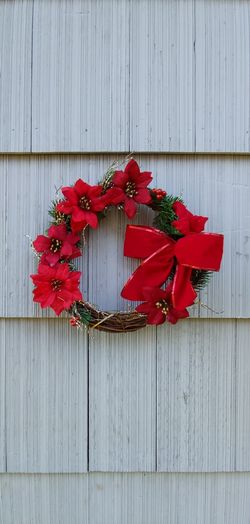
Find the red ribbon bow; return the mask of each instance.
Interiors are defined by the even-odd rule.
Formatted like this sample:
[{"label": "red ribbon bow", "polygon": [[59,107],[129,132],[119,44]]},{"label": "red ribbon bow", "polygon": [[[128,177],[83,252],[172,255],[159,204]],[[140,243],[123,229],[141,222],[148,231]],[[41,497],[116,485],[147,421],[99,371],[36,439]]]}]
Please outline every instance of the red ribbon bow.
[{"label": "red ribbon bow", "polygon": [[218,271],[220,267],[223,251],[223,235],[212,233],[192,233],[175,241],[160,230],[150,227],[129,225],[127,227],[124,246],[124,255],[135,258],[142,258],[144,260],[127,281],[121,292],[121,296],[130,300],[143,300],[143,287],[160,287],[167,279],[175,262],[177,262],[176,270],[173,281],[172,294],[172,299],[173,307],[177,309],[182,310],[191,305],[194,301],[197,295],[190,280],[192,269]]}]

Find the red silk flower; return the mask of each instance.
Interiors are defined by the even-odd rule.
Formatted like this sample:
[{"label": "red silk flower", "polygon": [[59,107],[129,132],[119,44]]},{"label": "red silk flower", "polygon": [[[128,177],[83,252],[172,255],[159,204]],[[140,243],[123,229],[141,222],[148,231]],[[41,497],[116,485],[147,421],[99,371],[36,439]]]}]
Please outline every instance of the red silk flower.
[{"label": "red silk flower", "polygon": [[81,256],[81,251],[76,245],[80,238],[81,237],[71,232],[68,232],[65,224],[61,224],[59,225],[53,225],[49,228],[48,232],[48,236],[42,235],[38,235],[33,243],[35,250],[39,253],[43,253],[42,262],[47,262],[50,266],[54,266],[60,259],[72,259]]},{"label": "red silk flower", "polygon": [[56,210],[67,215],[71,215],[71,227],[73,232],[81,231],[88,223],[93,228],[97,228],[98,224],[97,212],[103,211],[107,205],[121,203],[122,196],[121,192],[114,188],[112,188],[103,195],[101,194],[103,189],[101,185],[91,186],[79,178],[73,187],[63,187],[62,192],[66,199],[58,204]]},{"label": "red silk flower", "polygon": [[77,300],[82,300],[82,295],[79,289],[79,285],[81,272],[75,271],[70,271],[69,267],[67,263],[59,263],[53,267],[40,263],[38,267],[38,274],[31,275],[33,282],[36,287],[33,291],[34,297],[34,302],[39,302],[42,308],[50,307],[55,311],[56,315],[60,315],[63,310],[68,309]]},{"label": "red silk flower", "polygon": [[173,306],[172,301],[172,283],[170,283],[165,291],[157,287],[155,288],[143,288],[142,292],[143,296],[146,301],[135,308],[140,313],[147,315],[147,323],[150,324],[156,324],[156,325],[164,323],[167,319],[171,324],[176,324],[179,319],[185,318],[189,317],[188,309],[178,310]]},{"label": "red silk flower", "polygon": [[206,217],[194,215],[190,212],[182,202],[177,201],[173,205],[173,209],[178,218],[172,222],[172,226],[174,226],[178,231],[184,235],[193,232],[200,233],[204,230],[205,224],[209,218]]},{"label": "red silk flower", "polygon": [[144,204],[148,204],[151,200],[149,189],[147,187],[151,181],[152,177],[150,172],[140,172],[140,169],[136,161],[132,159],[126,166],[124,171],[116,171],[113,178],[113,182],[114,186],[121,189],[123,197],[122,201],[124,204],[124,210],[128,218],[133,218],[136,212],[138,202],[139,203]]}]

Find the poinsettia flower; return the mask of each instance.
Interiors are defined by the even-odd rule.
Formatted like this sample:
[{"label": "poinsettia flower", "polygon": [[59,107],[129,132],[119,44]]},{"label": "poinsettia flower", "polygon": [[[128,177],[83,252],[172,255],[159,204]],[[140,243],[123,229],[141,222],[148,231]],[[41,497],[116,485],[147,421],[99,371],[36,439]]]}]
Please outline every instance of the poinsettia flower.
[{"label": "poinsettia flower", "polygon": [[36,287],[33,291],[34,297],[34,302],[39,302],[42,308],[50,307],[55,311],[56,315],[60,315],[63,310],[67,310],[77,300],[82,300],[82,294],[79,289],[79,287],[81,272],[75,271],[71,271],[67,263],[59,263],[53,267],[40,263],[38,267],[38,274],[31,275],[33,282]]},{"label": "poinsettia flower", "polygon": [[60,259],[72,259],[81,256],[81,250],[75,245],[80,241],[80,236],[68,231],[65,224],[61,224],[59,225],[53,225],[49,228],[48,232],[48,236],[42,235],[38,235],[33,244],[35,250],[39,253],[43,253],[42,262],[46,262],[53,267]]},{"label": "poinsettia flower", "polygon": [[63,201],[57,204],[56,210],[67,215],[71,215],[71,227],[73,232],[81,231],[87,224],[94,228],[98,228],[98,223],[97,212],[103,211],[107,205],[108,195],[101,195],[102,191],[102,185],[92,186],[80,179],[79,178],[73,187],[63,187],[62,192],[66,199]]},{"label": "poinsettia flower", "polygon": [[194,215],[190,212],[182,202],[177,201],[173,205],[173,209],[178,218],[172,222],[172,226],[174,226],[178,231],[184,235],[189,234],[187,233],[194,232],[199,233],[203,231],[208,218],[206,217]]},{"label": "poinsettia flower", "polygon": [[170,283],[166,290],[161,289],[157,287],[154,288],[150,287],[144,287],[143,292],[145,302],[137,306],[136,309],[139,313],[147,314],[147,323],[150,324],[156,324],[156,325],[164,323],[167,319],[170,323],[175,324],[180,319],[189,317],[189,313],[186,309],[182,310],[178,310],[173,307],[171,296],[172,287],[172,283]]},{"label": "poinsettia flower", "polygon": [[136,161],[132,159],[126,166],[124,171],[116,171],[113,178],[113,183],[115,187],[122,189],[123,194],[123,198],[124,210],[129,219],[135,215],[138,203],[144,204],[148,204],[151,200],[149,189],[147,187],[150,182],[151,182],[152,178],[151,172],[140,172],[140,169]]}]

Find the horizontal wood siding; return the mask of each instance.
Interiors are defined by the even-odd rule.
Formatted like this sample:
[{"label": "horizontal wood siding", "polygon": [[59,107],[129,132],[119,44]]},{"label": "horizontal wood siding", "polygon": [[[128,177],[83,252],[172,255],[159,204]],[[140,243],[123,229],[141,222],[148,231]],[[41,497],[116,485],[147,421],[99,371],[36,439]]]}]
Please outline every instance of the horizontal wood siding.
[{"label": "horizontal wood siding", "polygon": [[0,441],[2,471],[35,473],[47,472],[122,471],[149,471],[178,472],[249,471],[250,466],[248,437],[250,396],[247,360],[250,330],[249,320],[197,320],[184,321],[175,327],[164,326],[156,332],[154,328],[128,335],[110,335],[93,332],[89,338],[89,367],[87,363],[87,334],[70,329],[65,320],[25,319],[1,320],[2,345],[1,350],[1,386],[3,394],[1,398],[2,411]]},{"label": "horizontal wood siding", "polygon": [[132,0],[73,0],[30,1],[6,0],[0,4],[0,50],[1,72],[0,118],[1,128],[0,151],[38,151],[42,152],[75,151],[110,151],[235,152],[249,152],[250,142],[249,134],[250,120],[249,89],[249,47],[250,5],[248,0],[220,0],[216,2],[204,0]]},{"label": "horizontal wood siding", "polygon": [[87,386],[87,339],[84,333],[78,338],[66,321],[58,320],[48,320],[7,320],[5,328],[6,332],[6,453],[7,472],[82,472],[87,470]]},{"label": "horizontal wood siding", "polygon": [[[175,330],[170,326],[164,330],[158,329],[157,335],[157,471],[232,471],[240,469],[236,457],[237,450],[241,449],[247,451],[248,446],[236,437],[236,425],[242,426],[243,419],[236,419],[236,410],[242,402],[242,395],[236,393],[238,379],[243,387],[247,387],[243,373],[236,378],[236,364],[241,361],[244,351],[241,341],[236,338],[236,321],[207,321],[193,320],[190,327],[187,321],[177,325]],[[237,325],[239,334],[247,328],[250,336],[250,324],[239,321]],[[250,462],[245,460],[245,470],[249,470]]]},{"label": "horizontal wood siding", "polygon": [[33,0],[15,0],[11,1],[7,0],[0,1],[0,151],[10,152],[8,151],[26,152],[31,150],[31,117],[32,113],[31,102],[32,43],[32,24]]},{"label": "horizontal wood siding", "polygon": [[[250,258],[250,219],[249,212],[250,190],[250,157],[240,157],[172,156],[164,155],[142,156],[136,156],[143,169],[150,169],[154,175],[154,184],[167,189],[168,193],[181,194],[190,209],[196,214],[200,213],[210,218],[205,230],[224,233],[225,237],[224,257],[221,271],[213,276],[207,289],[201,295],[202,306],[191,309],[193,316],[222,318],[249,317],[250,311]],[[79,176],[96,184],[117,155],[83,156],[58,156],[0,157],[0,180],[4,190],[0,195],[4,228],[1,232],[3,239],[1,251],[2,263],[6,268],[3,276],[3,292],[0,297],[0,315],[9,317],[42,316],[40,308],[32,303],[32,283],[28,276],[35,271],[36,265],[27,236],[34,238],[45,230],[48,224],[48,210],[59,186],[75,182]],[[85,296],[101,307],[111,309],[133,307],[133,303],[126,302],[120,298],[120,290],[133,269],[137,267],[137,261],[124,259],[123,254],[123,245],[126,221],[123,215],[111,211],[110,215],[98,230],[90,233],[89,245],[84,250],[85,254],[79,266],[83,270],[82,285]],[[152,214],[142,209],[136,217],[137,224],[152,223]],[[51,315],[45,310],[43,316]]]},{"label": "horizontal wood siding", "polygon": [[250,420],[248,416],[250,401],[250,383],[249,379],[250,373],[250,360],[249,356],[250,340],[250,325],[246,322],[242,322],[240,326],[236,323],[236,329],[237,345],[239,348],[238,355],[236,361],[236,395],[238,399],[236,414],[236,439],[237,443],[236,450],[236,462],[238,471],[250,471],[250,446],[249,442],[250,426]]},{"label": "horizontal wood siding", "polygon": [[132,15],[131,20],[131,102],[130,106],[131,118],[131,150],[140,151],[195,151],[195,60],[194,55],[195,23],[194,0],[149,1],[147,0],[131,2]]},{"label": "horizontal wood siding", "polygon": [[168,521],[172,524],[248,524],[250,517],[249,497],[250,481],[250,474],[156,474],[94,473],[81,475],[0,475],[0,524],[16,524],[18,519],[18,524],[88,524],[164,524]]},{"label": "horizontal wood siding", "polygon": [[44,2],[43,0],[34,0],[32,96],[33,117],[32,122],[32,151],[96,151],[125,150],[129,149],[129,9],[130,3],[126,0],[76,0],[72,3],[68,0]]},{"label": "horizontal wood siding", "polygon": [[147,329],[138,333],[122,335],[93,334],[90,338],[89,417],[89,454],[90,460],[89,467],[91,471],[154,471],[156,467],[156,334],[154,329]]},{"label": "horizontal wood siding", "polygon": [[[250,421],[249,351],[250,329],[250,118],[249,85],[250,4],[249,0],[1,0],[0,5],[0,315],[0,524],[250,524],[250,458],[249,443]],[[67,318],[56,318],[53,312],[43,311],[32,302],[32,285],[29,275],[37,269],[29,242],[48,227],[48,207],[60,188],[82,178],[96,185],[114,159],[122,160],[131,150],[143,169],[153,171],[155,186],[182,197],[192,212],[210,217],[205,230],[225,234],[224,256],[221,271],[213,277],[188,319],[173,326],[149,327],[138,333],[113,335],[70,328]],[[103,309],[131,309],[135,304],[121,300],[120,289],[139,262],[122,256],[126,219],[115,209],[97,231],[88,231],[83,256],[77,265],[83,273],[81,286],[85,297]],[[153,213],[149,209],[139,209],[133,223],[152,225]]]},{"label": "horizontal wood siding", "polygon": [[5,392],[6,385],[5,374],[5,321],[0,319],[0,473],[6,471],[6,413],[5,409],[6,405]]}]

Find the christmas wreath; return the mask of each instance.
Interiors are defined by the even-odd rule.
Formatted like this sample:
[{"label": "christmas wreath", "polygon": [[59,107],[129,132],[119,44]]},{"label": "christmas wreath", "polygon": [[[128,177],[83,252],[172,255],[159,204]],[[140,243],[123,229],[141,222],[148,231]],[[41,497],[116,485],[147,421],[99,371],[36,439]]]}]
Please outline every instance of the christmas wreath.
[{"label": "christmas wreath", "polygon": [[[35,287],[33,300],[39,303],[42,308],[51,307],[58,316],[65,310],[70,314],[70,322],[72,326],[87,326],[106,331],[117,332],[134,331],[148,324],[161,324],[166,321],[175,324],[178,320],[189,316],[187,308],[194,304],[198,291],[206,285],[212,271],[219,271],[223,250],[223,235],[203,232],[207,217],[193,215],[184,204],[181,198],[168,195],[165,190],[148,187],[153,178],[151,172],[141,172],[135,159],[130,159],[123,171],[116,169],[117,165],[111,165],[100,184],[92,186],[80,179],[71,187],[62,187],[63,199],[54,201],[50,210],[51,224],[46,234],[37,236],[32,245],[39,261],[37,274],[31,276]],[[116,206],[131,219],[135,216],[138,204],[149,206],[156,213],[153,223],[153,227],[133,225],[127,225],[123,255],[143,260],[125,284],[121,293],[122,297],[131,301],[141,302],[133,312],[113,312],[101,311],[95,306],[84,300],[79,288],[81,272],[77,271],[74,265],[74,260],[82,255],[83,238],[86,227],[97,228],[112,206]]]}]

